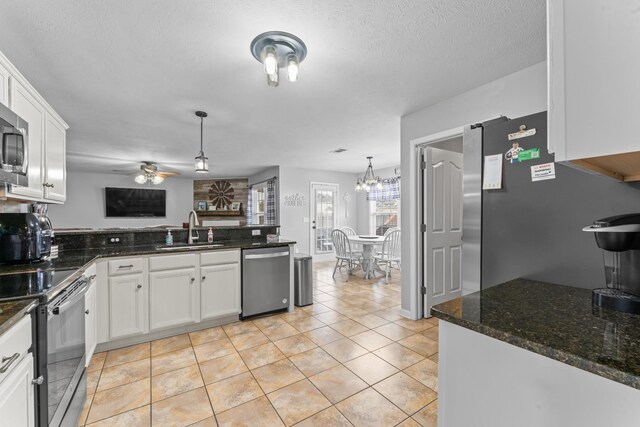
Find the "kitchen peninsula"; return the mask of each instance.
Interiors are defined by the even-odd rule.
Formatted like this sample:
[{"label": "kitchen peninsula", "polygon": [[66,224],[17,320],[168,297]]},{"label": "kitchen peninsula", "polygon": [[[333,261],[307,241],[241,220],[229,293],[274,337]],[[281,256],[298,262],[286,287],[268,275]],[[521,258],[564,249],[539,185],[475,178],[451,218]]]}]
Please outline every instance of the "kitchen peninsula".
[{"label": "kitchen peninsula", "polygon": [[524,427],[544,426],[548,427],[578,425],[583,427],[608,425],[620,427],[640,425],[640,316],[592,307],[590,290],[522,279],[516,279],[433,307],[431,314],[440,319],[439,396],[439,425],[493,427],[520,425]]}]

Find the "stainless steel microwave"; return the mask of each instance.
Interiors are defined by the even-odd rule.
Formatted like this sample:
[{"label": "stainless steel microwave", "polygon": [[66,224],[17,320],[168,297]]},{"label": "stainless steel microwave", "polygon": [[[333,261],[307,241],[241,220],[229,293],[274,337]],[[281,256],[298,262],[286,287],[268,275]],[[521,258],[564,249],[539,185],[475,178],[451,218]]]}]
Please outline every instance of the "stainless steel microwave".
[{"label": "stainless steel microwave", "polygon": [[6,183],[21,186],[28,186],[28,123],[1,103],[0,104],[0,130],[1,134],[0,145],[0,183]]}]

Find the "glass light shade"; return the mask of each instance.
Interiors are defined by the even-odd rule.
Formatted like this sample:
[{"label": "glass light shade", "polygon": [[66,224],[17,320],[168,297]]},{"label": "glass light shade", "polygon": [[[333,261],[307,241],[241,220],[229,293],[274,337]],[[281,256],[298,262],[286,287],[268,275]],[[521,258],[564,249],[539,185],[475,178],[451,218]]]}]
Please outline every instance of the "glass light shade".
[{"label": "glass light shade", "polygon": [[140,174],[136,175],[134,179],[136,183],[141,184],[142,184],[146,183],[147,179],[145,175],[146,174]]},{"label": "glass light shade", "polygon": [[287,76],[289,81],[294,82],[298,80],[299,70],[299,62],[297,56],[294,54],[289,54],[286,59],[287,69]]},{"label": "glass light shade", "polygon": [[383,185],[379,178],[378,179],[376,186],[378,190],[382,190],[383,189]]},{"label": "glass light shade", "polygon": [[159,175],[155,175],[152,179],[152,183],[155,185],[157,185],[163,182],[164,180],[164,178],[163,177]]},{"label": "glass light shade", "polygon": [[207,173],[209,172],[208,167],[208,158],[204,155],[205,154],[201,151],[198,156],[195,157],[195,172],[198,173]]},{"label": "glass light shade", "polygon": [[268,86],[273,87],[277,87],[279,84],[279,75],[277,71],[275,72],[277,73],[267,75],[267,80]]},{"label": "glass light shade", "polygon": [[263,50],[263,60],[264,70],[266,74],[271,75],[277,72],[278,67],[277,50],[275,46],[271,45],[266,45]]}]

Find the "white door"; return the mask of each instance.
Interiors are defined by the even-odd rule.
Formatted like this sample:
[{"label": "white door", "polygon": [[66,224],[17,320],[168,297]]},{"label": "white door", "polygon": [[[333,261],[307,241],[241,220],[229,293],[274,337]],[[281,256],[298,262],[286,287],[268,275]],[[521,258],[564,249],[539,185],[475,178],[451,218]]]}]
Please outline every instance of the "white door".
[{"label": "white door", "polygon": [[462,197],[463,167],[463,155],[459,153],[428,147],[423,150],[424,169],[423,180],[423,220],[426,227],[423,236],[423,286],[425,286],[424,305],[424,314],[428,317],[431,306],[461,296]]},{"label": "white door", "polygon": [[85,338],[86,366],[88,366],[97,345],[97,284],[93,281],[85,295]]},{"label": "white door", "polygon": [[65,159],[66,130],[54,118],[47,114],[45,130],[45,158],[44,181],[43,185],[44,189],[44,197],[49,200],[64,202],[66,198]]},{"label": "white door", "polygon": [[142,334],[146,332],[145,322],[144,320],[145,314],[144,301],[145,303],[143,275],[140,273],[109,278],[109,319],[110,339],[113,339]]},{"label": "white door", "polygon": [[311,203],[310,254],[314,255],[329,254],[333,252],[333,246],[331,238],[331,233],[336,226],[336,220],[338,193],[338,184],[326,184],[312,183],[311,188]]},{"label": "white door", "polygon": [[150,331],[193,323],[199,321],[199,310],[198,306],[199,284],[196,278],[196,268],[186,268],[175,270],[153,272],[149,273],[149,295]]},{"label": "white door", "polygon": [[27,355],[4,380],[0,386],[0,425],[5,426],[18,426],[31,427],[35,425],[35,420],[34,385],[32,384],[33,376],[33,358],[30,352]]},{"label": "white door", "polygon": [[240,263],[231,263],[219,265],[202,267],[200,268],[201,282],[200,298],[201,314],[201,320],[211,319],[223,316],[236,315],[241,312],[240,291]]}]

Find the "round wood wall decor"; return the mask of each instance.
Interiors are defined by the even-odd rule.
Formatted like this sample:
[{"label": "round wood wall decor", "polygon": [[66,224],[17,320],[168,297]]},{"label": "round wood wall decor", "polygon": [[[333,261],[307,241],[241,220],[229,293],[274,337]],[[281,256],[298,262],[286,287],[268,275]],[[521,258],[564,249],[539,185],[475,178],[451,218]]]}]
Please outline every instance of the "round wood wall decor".
[{"label": "round wood wall decor", "polygon": [[233,200],[234,194],[234,190],[231,185],[229,181],[223,180],[218,180],[213,182],[209,191],[211,202],[218,209],[224,208],[225,206],[229,206]]}]

